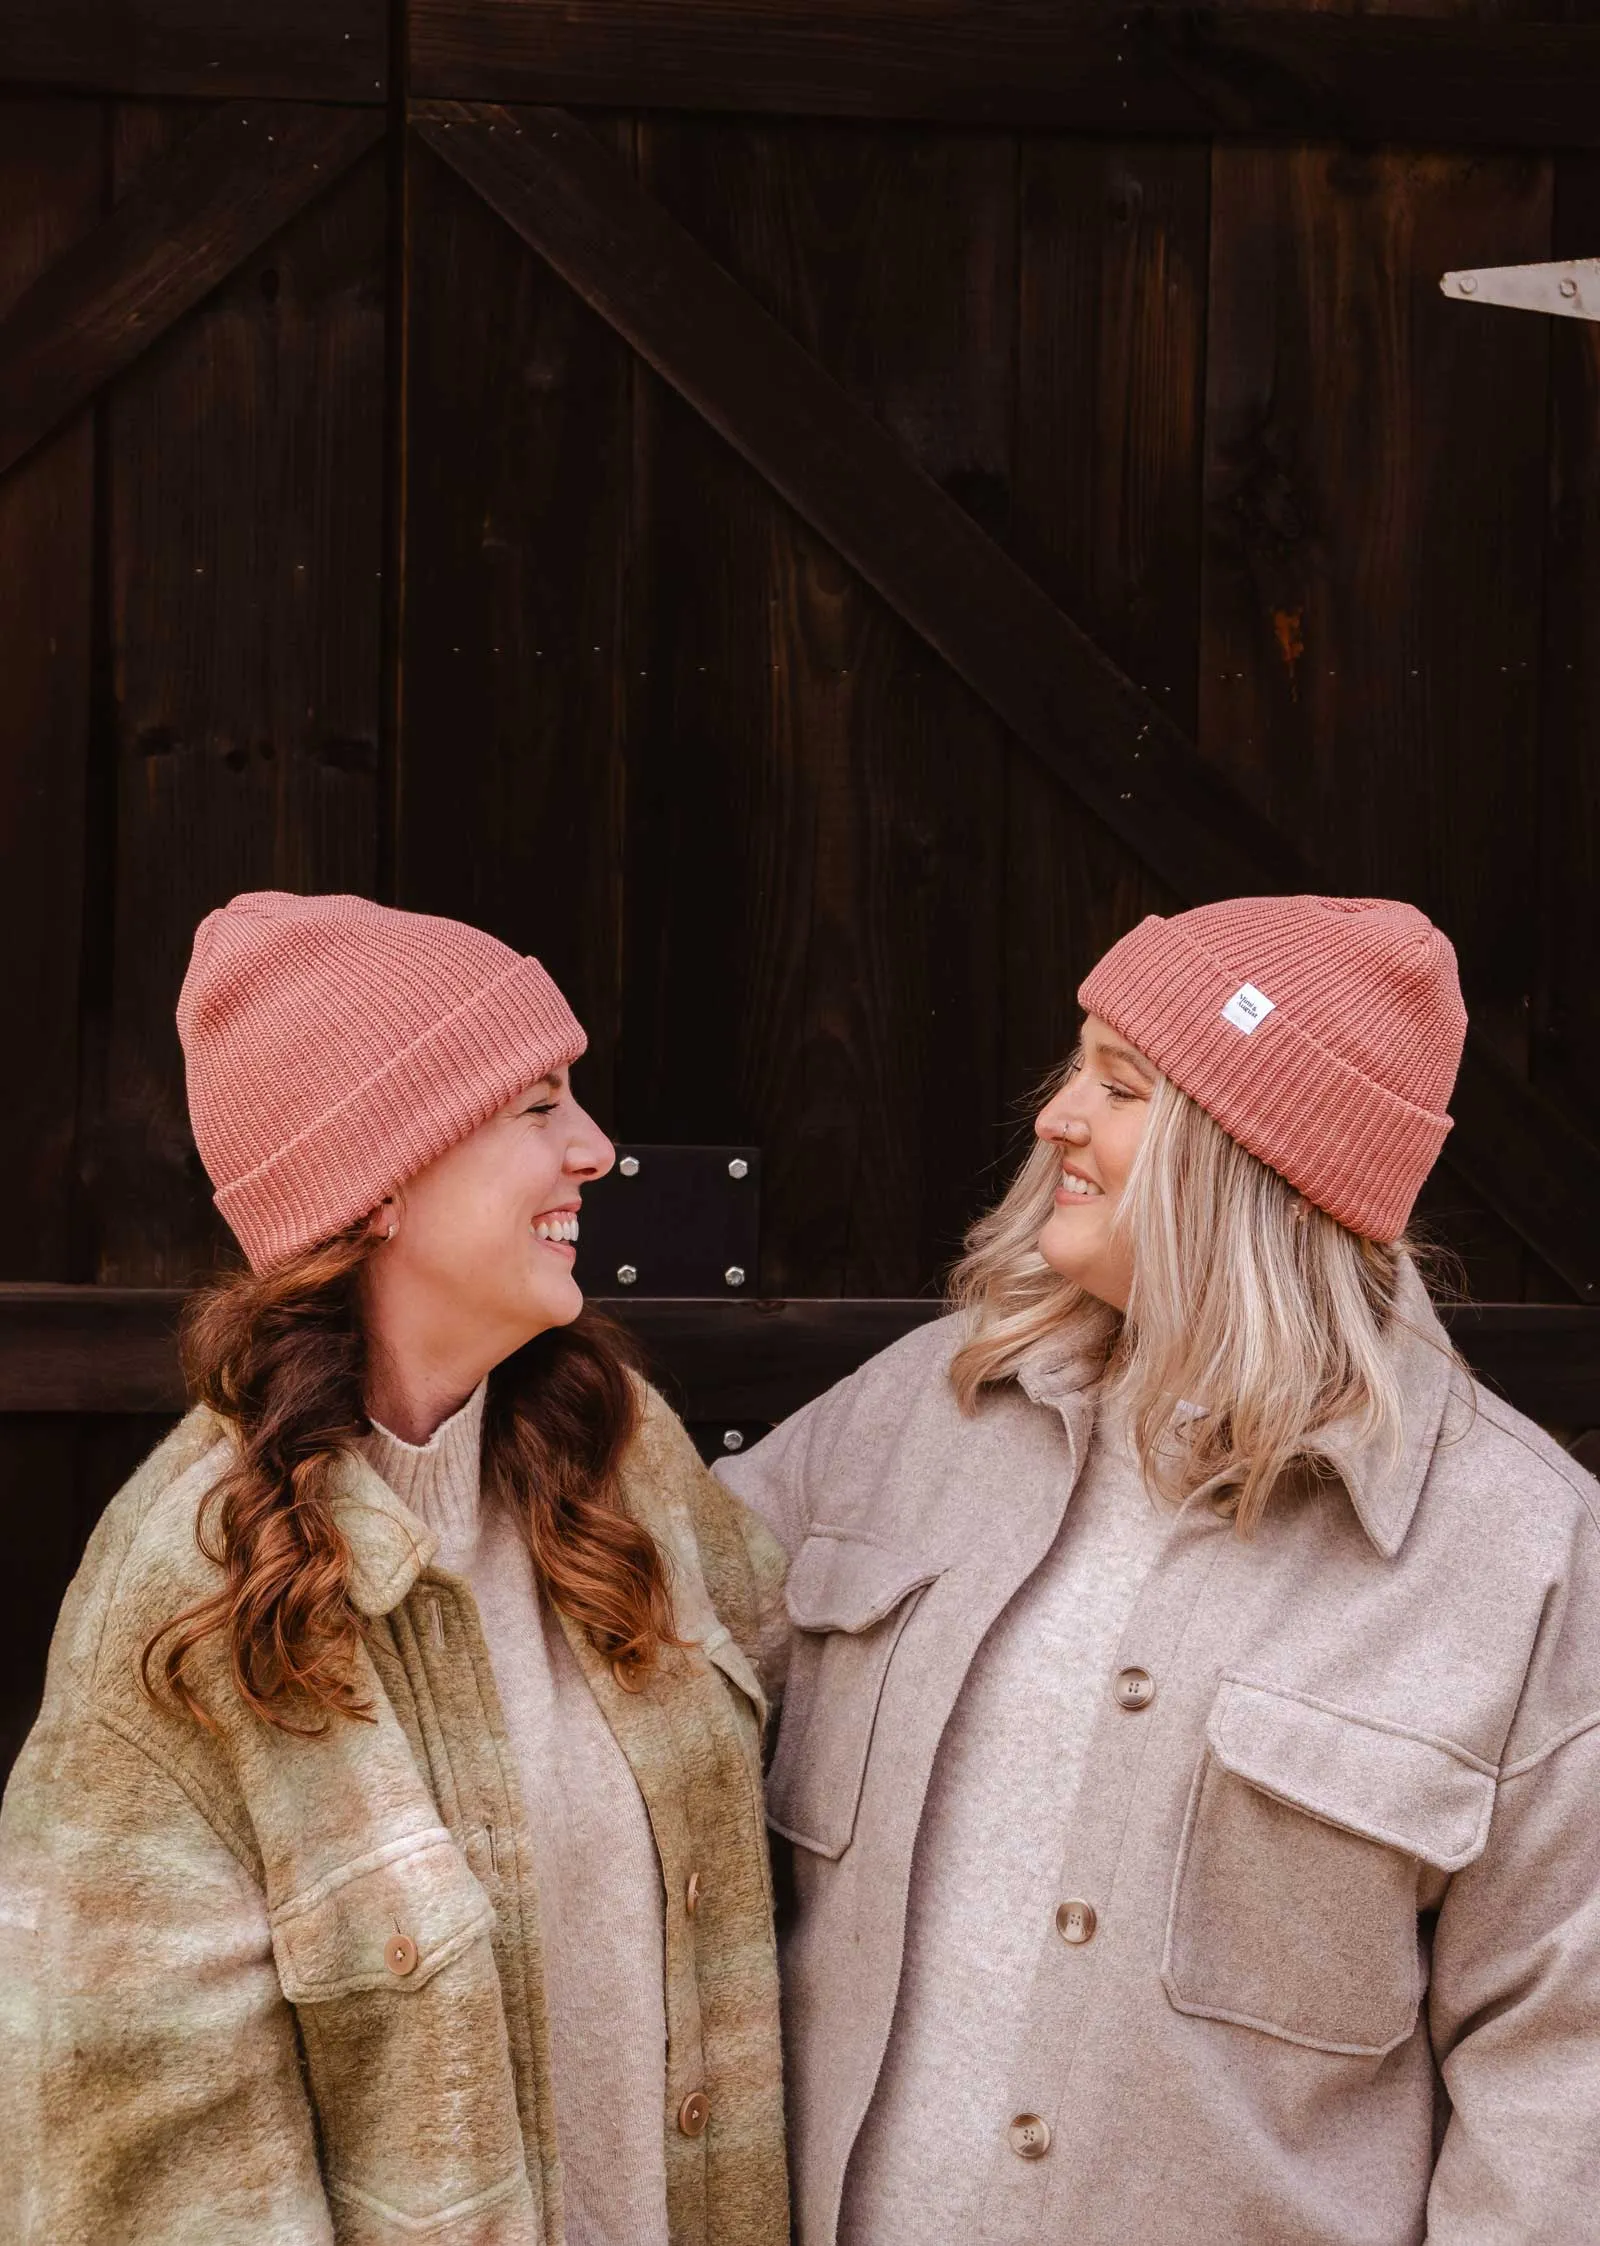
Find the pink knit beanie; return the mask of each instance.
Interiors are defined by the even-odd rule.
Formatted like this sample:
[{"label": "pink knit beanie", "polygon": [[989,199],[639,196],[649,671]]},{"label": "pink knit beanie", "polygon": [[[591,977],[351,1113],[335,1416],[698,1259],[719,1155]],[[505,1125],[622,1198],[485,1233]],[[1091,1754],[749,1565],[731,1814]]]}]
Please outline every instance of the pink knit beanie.
[{"label": "pink knit beanie", "polygon": [[1237,898],[1169,917],[1149,916],[1111,948],[1082,984],[1078,1002],[1117,1030],[1240,1143],[1316,1205],[1359,1234],[1385,1242],[1398,1238],[1452,1123],[1445,1109],[1460,1061],[1467,1026],[1453,948],[1439,929],[1409,904],[1383,900],[1294,896]]},{"label": "pink knit beanie", "polygon": [[585,1051],[586,1036],[544,968],[482,932],[452,920],[386,908],[353,895],[243,894],[202,921],[178,1004],[192,1128],[221,1210],[257,1271],[279,1264],[357,1219],[523,1090]]}]

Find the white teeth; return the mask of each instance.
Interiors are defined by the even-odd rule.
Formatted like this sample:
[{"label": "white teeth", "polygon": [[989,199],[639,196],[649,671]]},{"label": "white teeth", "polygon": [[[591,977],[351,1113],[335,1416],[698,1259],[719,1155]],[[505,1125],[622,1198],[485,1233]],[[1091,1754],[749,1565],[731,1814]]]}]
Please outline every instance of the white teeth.
[{"label": "white teeth", "polygon": [[537,1239],[575,1245],[579,1238],[579,1220],[575,1215],[537,1221],[533,1228]]},{"label": "white teeth", "polygon": [[1075,1197],[1087,1198],[1100,1196],[1103,1191],[1099,1187],[1071,1173],[1063,1171],[1061,1184],[1065,1191]]}]

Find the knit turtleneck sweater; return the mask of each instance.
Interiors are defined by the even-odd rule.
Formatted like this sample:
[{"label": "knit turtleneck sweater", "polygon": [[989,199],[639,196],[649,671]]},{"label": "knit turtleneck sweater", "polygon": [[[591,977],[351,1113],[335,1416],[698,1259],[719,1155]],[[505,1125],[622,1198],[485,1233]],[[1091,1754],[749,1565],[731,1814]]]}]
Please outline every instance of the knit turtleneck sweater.
[{"label": "knit turtleneck sweater", "polygon": [[540,1594],[527,1544],[508,1509],[482,1500],[481,1452],[486,1383],[423,1446],[410,1445],[376,1422],[360,1447],[369,1463],[439,1540],[435,1566],[467,1579],[478,1607],[532,1834],[544,1944],[557,2133],[563,2167],[567,2246],[666,2246],[664,1921],[659,1865],[642,1796],[548,1602]]}]

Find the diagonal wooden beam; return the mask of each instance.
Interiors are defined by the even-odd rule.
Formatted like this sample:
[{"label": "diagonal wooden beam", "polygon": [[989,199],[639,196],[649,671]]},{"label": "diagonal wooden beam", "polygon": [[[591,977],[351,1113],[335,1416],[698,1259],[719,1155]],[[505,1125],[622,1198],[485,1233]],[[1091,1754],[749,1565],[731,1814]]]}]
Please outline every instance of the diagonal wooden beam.
[{"label": "diagonal wooden beam", "polygon": [[339,178],[385,131],[383,111],[246,102],[214,109],[169,157],[156,164],[99,226],[37,279],[0,324],[0,474],[5,472],[142,353],[300,210]]},{"label": "diagonal wooden beam", "polygon": [[1219,775],[1204,765],[1179,729],[668,214],[596,138],[561,111],[512,111],[482,105],[419,104],[414,112],[420,134],[988,701],[1008,725],[1179,893],[1202,897],[1305,887],[1308,871],[1292,847]]},{"label": "diagonal wooden beam", "polygon": [[[412,112],[423,138],[818,531],[975,690],[1052,773],[1074,791],[1178,895],[1190,901],[1314,888],[1315,876],[1295,847],[1203,760],[1192,742],[638,184],[626,166],[564,112],[422,102]],[[1469,1182],[1586,1301],[1600,1302],[1600,1150],[1474,1034],[1463,1067],[1450,1157]]]}]

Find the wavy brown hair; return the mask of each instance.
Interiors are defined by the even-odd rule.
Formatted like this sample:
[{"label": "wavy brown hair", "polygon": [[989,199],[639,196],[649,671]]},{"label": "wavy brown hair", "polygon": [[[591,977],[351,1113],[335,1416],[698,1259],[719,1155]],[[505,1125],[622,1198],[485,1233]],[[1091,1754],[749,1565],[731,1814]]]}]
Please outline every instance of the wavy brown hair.
[{"label": "wavy brown hair", "polygon": [[[224,1575],[216,1594],[165,1623],[143,1650],[144,1686],[154,1694],[153,1666],[179,1703],[202,1724],[212,1722],[189,1685],[188,1658],[207,1637],[226,1633],[234,1688],[255,1714],[285,1731],[320,1733],[331,1716],[370,1717],[353,1671],[364,1624],[350,1597],[350,1554],[333,1509],[342,1459],[370,1428],[363,1400],[367,1350],[359,1274],[377,1244],[362,1224],[266,1273],[230,1270],[198,1290],[185,1311],[181,1346],[190,1394],[228,1424],[237,1454],[201,1502],[196,1538]],[[491,1373],[484,1425],[483,1488],[519,1515],[540,1584],[555,1607],[579,1625],[630,1686],[642,1681],[663,1646],[676,1645],[666,1564],[651,1535],[623,1510],[618,1474],[641,1411],[635,1354],[623,1330],[586,1309],[575,1322],[537,1336]]]}]

